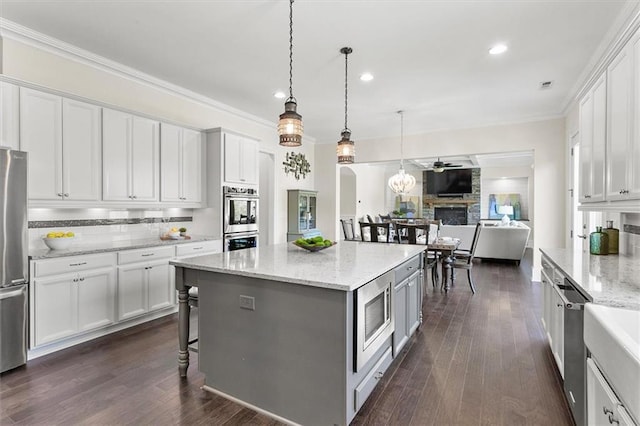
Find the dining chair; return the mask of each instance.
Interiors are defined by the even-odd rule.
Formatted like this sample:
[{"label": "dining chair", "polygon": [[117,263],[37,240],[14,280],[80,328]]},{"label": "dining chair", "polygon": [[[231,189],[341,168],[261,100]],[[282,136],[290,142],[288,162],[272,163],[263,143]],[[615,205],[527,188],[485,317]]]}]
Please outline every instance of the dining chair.
[{"label": "dining chair", "polygon": [[[421,244],[428,245],[430,226],[429,224],[421,224],[395,223],[397,240],[401,244],[403,240],[401,231],[406,230],[408,244]],[[439,280],[438,271],[438,256],[437,252],[425,250],[424,267],[425,270],[431,269],[432,282],[434,287]],[[422,235],[424,236],[424,243],[420,242],[418,237]],[[422,230],[422,234],[418,233]]]},{"label": "dining chair", "polygon": [[359,222],[360,227],[360,231],[362,241],[365,241],[365,229],[369,229],[370,239],[371,242],[380,242],[379,237],[385,236],[387,244],[390,242],[390,228],[391,224],[389,222],[385,223],[377,223]]},{"label": "dining chair", "polygon": [[355,230],[354,225],[353,219],[340,219],[345,240],[350,241],[355,240],[356,238]]},{"label": "dining chair", "polygon": [[473,266],[473,260],[479,237],[483,225],[479,222],[476,226],[470,249],[468,250],[456,250],[453,255],[452,272],[454,274],[452,277],[455,281],[455,269],[463,269],[467,270],[468,281],[473,294],[476,292],[472,277],[471,271]]},{"label": "dining chair", "polygon": [[375,223],[372,217],[368,214],[366,216],[369,223]]}]

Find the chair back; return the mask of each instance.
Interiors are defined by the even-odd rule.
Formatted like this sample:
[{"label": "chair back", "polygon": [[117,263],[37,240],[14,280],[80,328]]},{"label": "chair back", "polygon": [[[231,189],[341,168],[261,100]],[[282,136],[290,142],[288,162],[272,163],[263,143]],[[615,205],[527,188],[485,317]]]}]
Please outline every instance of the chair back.
[{"label": "chair back", "polygon": [[483,226],[482,223],[478,222],[475,229],[474,234],[471,245],[470,250],[469,262],[471,262],[472,261],[475,254],[475,251],[478,244],[480,232],[481,232]]},{"label": "chair back", "polygon": [[359,222],[361,234],[362,241],[365,241],[365,229],[369,229],[370,239],[371,242],[379,242],[379,237],[380,235],[379,230],[384,230],[384,235],[386,235],[386,243],[390,242],[390,223],[375,223]]},{"label": "chair back", "polygon": [[378,215],[382,223],[383,222],[391,222],[391,218],[390,214],[384,215],[385,214],[380,214]]},{"label": "chair back", "polygon": [[368,213],[366,216],[369,223],[375,223],[371,216]]},{"label": "chair back", "polygon": [[353,219],[340,219],[345,240],[355,240],[355,232]]},{"label": "chair back", "polygon": [[397,238],[399,243],[403,242],[401,234],[403,234],[402,230],[406,229],[407,236],[407,240],[409,244],[418,244],[417,240],[418,236],[418,232],[422,230],[425,237],[425,244],[427,244],[429,240],[429,236],[430,224],[419,224],[399,223],[395,224]]}]

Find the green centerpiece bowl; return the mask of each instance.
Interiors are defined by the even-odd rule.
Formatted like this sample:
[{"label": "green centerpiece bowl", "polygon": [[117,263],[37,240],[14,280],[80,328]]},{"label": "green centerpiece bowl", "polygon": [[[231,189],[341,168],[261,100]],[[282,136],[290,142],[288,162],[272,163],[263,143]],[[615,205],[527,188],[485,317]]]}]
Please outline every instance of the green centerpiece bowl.
[{"label": "green centerpiece bowl", "polygon": [[315,252],[320,251],[333,246],[337,244],[337,242],[332,242],[331,245],[306,245],[299,243],[296,241],[294,241],[293,244],[301,248],[311,252]]}]

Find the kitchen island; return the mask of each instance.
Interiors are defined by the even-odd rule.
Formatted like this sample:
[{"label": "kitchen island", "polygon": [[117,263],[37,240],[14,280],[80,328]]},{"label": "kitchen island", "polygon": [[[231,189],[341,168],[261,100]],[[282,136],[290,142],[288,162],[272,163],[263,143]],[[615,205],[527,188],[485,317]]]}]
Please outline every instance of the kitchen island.
[{"label": "kitchen island", "polygon": [[395,311],[394,287],[399,280],[415,276],[414,286],[418,291],[417,303],[421,300],[423,246],[353,242],[344,242],[314,254],[288,243],[197,257],[171,262],[176,268],[176,288],[179,294],[179,371],[185,376],[188,365],[188,291],[191,286],[197,286],[199,295],[199,333],[198,352],[200,369],[205,375],[205,389],[214,392],[285,422],[305,424],[349,424],[390,364],[394,355],[392,335],[380,334],[375,344],[361,344],[364,327],[361,311],[370,285],[381,281],[390,286],[380,294],[386,298],[379,311],[391,317],[392,331]]}]

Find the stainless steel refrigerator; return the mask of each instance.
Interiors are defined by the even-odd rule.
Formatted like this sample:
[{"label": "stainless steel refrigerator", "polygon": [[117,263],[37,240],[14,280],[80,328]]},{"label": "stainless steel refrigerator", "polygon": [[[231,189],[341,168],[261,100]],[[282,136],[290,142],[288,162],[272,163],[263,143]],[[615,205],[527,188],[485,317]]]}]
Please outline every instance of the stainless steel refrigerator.
[{"label": "stainless steel refrigerator", "polygon": [[27,355],[28,317],[28,280],[27,179],[27,152],[0,148],[0,373],[25,364]]}]

